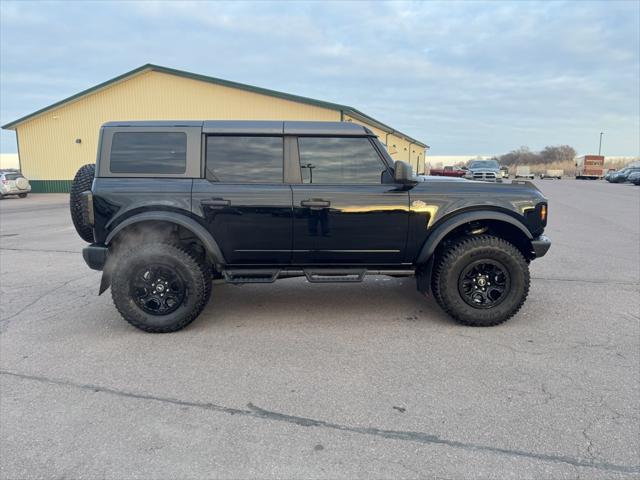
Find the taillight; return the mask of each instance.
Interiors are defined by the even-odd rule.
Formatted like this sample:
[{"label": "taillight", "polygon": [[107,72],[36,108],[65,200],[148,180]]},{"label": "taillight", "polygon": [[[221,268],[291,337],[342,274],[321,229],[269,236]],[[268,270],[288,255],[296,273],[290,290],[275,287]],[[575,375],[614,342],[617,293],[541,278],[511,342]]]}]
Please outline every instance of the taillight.
[{"label": "taillight", "polygon": [[540,210],[540,219],[543,224],[546,224],[547,218],[547,206],[546,204],[542,204]]},{"label": "taillight", "polygon": [[8,180],[3,179],[2,181],[2,185],[3,184],[5,185],[9,183]]}]

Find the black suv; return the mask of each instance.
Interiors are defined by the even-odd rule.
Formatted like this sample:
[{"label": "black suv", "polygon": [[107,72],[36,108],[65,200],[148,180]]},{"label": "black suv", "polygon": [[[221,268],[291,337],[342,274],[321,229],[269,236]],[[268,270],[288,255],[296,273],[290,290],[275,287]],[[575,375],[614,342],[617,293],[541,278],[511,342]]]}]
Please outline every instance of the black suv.
[{"label": "black suv", "polygon": [[134,326],[150,332],[171,332],[182,328],[195,319],[209,300],[214,277],[229,283],[268,283],[284,277],[305,277],[310,282],[360,282],[366,274],[416,277],[419,292],[432,293],[442,309],[465,325],[486,326],[499,324],[518,312],[529,290],[528,262],[547,253],[551,242],[543,234],[547,219],[547,199],[530,183],[491,184],[439,176],[419,183],[406,162],[393,161],[376,136],[365,127],[350,123],[267,121],[156,121],[152,122],[109,122],[101,128],[97,163],[81,167],[73,182],[71,196],[71,215],[80,236],[91,244],[82,251],[89,268],[103,271],[100,294],[111,286],[114,303],[124,318]]}]

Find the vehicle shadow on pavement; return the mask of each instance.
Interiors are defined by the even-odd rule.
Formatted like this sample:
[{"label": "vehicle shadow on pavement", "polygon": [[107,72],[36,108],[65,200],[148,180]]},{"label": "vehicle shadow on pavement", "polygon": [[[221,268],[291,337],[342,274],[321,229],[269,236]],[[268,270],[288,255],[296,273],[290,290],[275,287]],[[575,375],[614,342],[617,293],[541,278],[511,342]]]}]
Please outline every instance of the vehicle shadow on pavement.
[{"label": "vehicle shadow on pavement", "polygon": [[262,285],[251,284],[239,285],[222,284],[214,286],[211,300],[195,324],[200,326],[230,323],[236,323],[240,318],[244,324],[248,322],[290,321],[292,323],[344,322],[355,323],[361,322],[367,324],[415,321],[423,321],[449,325],[453,322],[437,305],[432,297],[425,296],[416,290],[414,278],[394,278],[382,276],[366,277],[364,283],[342,284],[333,283],[323,284],[311,284],[302,279],[284,279],[272,284]]}]

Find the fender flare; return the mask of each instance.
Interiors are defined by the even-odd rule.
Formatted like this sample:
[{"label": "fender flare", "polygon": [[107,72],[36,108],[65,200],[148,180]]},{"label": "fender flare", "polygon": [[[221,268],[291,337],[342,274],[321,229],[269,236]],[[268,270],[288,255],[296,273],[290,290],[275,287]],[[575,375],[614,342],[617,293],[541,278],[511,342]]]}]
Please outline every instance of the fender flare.
[{"label": "fender flare", "polygon": [[192,232],[203,244],[207,252],[213,259],[215,263],[226,264],[225,259],[219,246],[209,231],[196,221],[188,216],[176,212],[164,211],[158,211],[154,212],[145,212],[131,216],[120,223],[108,234],[104,244],[108,245],[123,229],[135,224],[146,221],[160,221],[172,223],[180,226]]},{"label": "fender flare", "polygon": [[516,227],[525,235],[527,239],[532,240],[533,238],[532,234],[524,224],[515,218],[505,213],[489,210],[478,210],[474,211],[456,214],[436,227],[427,238],[417,258],[416,263],[418,264],[427,262],[431,257],[439,244],[451,231],[460,226],[473,221],[486,220],[494,220],[508,223]]}]

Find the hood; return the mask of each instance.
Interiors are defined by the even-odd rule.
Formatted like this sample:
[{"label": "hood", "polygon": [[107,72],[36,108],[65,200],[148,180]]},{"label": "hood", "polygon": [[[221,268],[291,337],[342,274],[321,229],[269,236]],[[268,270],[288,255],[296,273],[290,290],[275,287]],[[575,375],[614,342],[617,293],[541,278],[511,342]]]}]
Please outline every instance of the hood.
[{"label": "hood", "polygon": [[462,177],[435,176],[429,175],[418,175],[420,182],[463,182],[468,181]]},{"label": "hood", "polygon": [[481,168],[470,168],[467,170],[471,172],[486,173],[484,172],[490,173],[488,172],[496,173],[500,172],[500,169],[498,168],[489,168],[483,167]]}]

